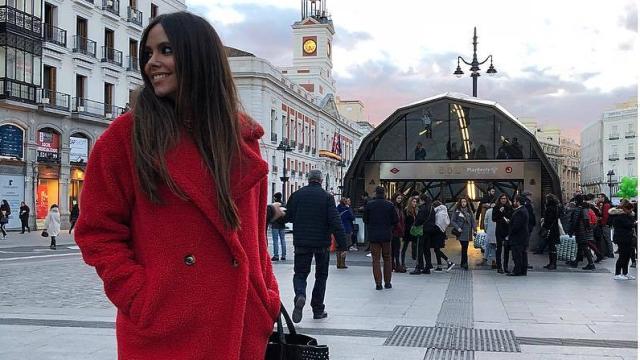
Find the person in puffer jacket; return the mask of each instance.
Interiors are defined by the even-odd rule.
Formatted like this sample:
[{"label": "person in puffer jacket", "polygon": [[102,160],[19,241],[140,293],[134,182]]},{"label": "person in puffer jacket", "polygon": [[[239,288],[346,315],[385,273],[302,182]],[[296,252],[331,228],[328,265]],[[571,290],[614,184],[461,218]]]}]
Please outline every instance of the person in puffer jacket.
[{"label": "person in puffer jacket", "polygon": [[448,272],[456,265],[452,262],[448,260],[450,259],[444,254],[442,250],[445,246],[445,242],[447,237],[446,230],[450,223],[450,219],[447,207],[438,200],[435,200],[432,205],[434,208],[436,220],[435,221],[437,227],[440,232],[438,235],[433,237],[432,244],[437,262],[437,266],[435,271],[442,271],[441,264],[441,260],[447,261],[447,266],[446,271]]}]

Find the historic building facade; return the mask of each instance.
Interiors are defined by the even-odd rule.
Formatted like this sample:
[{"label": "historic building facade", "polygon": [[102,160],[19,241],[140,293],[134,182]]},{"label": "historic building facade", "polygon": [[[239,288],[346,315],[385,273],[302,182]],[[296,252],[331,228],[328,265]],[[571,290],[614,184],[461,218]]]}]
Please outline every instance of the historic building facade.
[{"label": "historic building facade", "polygon": [[59,204],[63,223],[67,223],[70,208],[74,202],[79,202],[88,155],[93,144],[114,118],[121,114],[127,106],[132,91],[142,84],[138,63],[139,42],[143,28],[157,14],[187,9],[183,0],[132,0],[122,3],[118,0],[60,0],[46,1],[27,0],[10,2],[0,8],[0,109],[0,197],[9,201],[15,215],[10,220],[8,228],[20,228],[17,211],[21,200],[32,208],[30,224],[41,224],[51,204]]},{"label": "historic building facade", "polygon": [[581,132],[582,154],[581,169],[583,174],[581,183],[584,191],[596,193],[615,194],[618,190],[618,183],[622,177],[637,177],[638,119],[638,106],[637,99],[633,99],[616,105],[614,109],[603,112],[600,119],[587,125]]}]

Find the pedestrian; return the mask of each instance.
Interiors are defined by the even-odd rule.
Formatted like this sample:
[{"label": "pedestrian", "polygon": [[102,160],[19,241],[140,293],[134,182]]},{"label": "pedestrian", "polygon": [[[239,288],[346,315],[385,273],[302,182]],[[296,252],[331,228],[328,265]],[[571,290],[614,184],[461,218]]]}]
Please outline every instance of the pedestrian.
[{"label": "pedestrian", "polygon": [[404,235],[405,231],[404,227],[405,223],[403,207],[403,202],[404,198],[401,193],[398,193],[393,196],[394,202],[394,208],[398,217],[398,221],[394,227],[392,233],[392,270],[396,272],[406,272],[406,269],[403,268],[400,259],[400,251],[402,238]]},{"label": "pedestrian", "polygon": [[9,220],[9,216],[11,212],[10,206],[7,200],[3,199],[0,205],[0,231],[2,231],[2,240],[6,239],[7,232],[5,227]]},{"label": "pedestrian", "polygon": [[186,12],[173,12],[154,17],[142,33],[139,63],[143,83],[130,112],[118,117],[94,144],[85,174],[80,215],[75,230],[75,239],[86,262],[94,267],[103,281],[106,294],[117,309],[116,328],[118,359],[184,359],[189,358],[238,360],[263,358],[281,306],[278,287],[267,248],[267,211],[272,215],[283,210],[267,205],[269,165],[261,158],[260,139],[265,132],[255,121],[241,112],[224,46],[210,23],[202,17]]},{"label": "pedestrian", "polygon": [[[391,248],[392,230],[399,220],[393,203],[385,199],[385,187],[377,186],[375,190],[375,197],[367,203],[363,216],[363,220],[367,228],[367,238],[370,243],[374,281],[376,286],[376,290],[383,290],[382,279],[384,273],[384,288],[388,289],[392,289],[391,278],[392,274],[391,261]],[[383,259],[383,275],[380,269],[380,259],[381,255]]]},{"label": "pedestrian", "polygon": [[414,150],[414,156],[415,160],[425,160],[426,158],[427,152],[426,154],[426,149],[423,148],[423,144],[421,142],[417,142],[416,146]]},{"label": "pedestrian", "polygon": [[71,234],[71,232],[76,224],[77,220],[79,217],[80,209],[79,211],[79,206],[76,200],[73,200],[73,204],[72,208],[70,212],[70,223],[69,234]]},{"label": "pedestrian", "polygon": [[[345,233],[346,238],[348,243],[352,239],[353,231],[353,221],[355,220],[355,216],[351,207],[351,200],[347,197],[342,197],[337,208]],[[336,250],[337,266],[338,269],[347,269],[346,261],[347,251],[340,251]]]},{"label": "pedestrian", "polygon": [[25,228],[30,234],[30,228],[28,224],[30,209],[23,200],[21,203],[19,217],[21,221],[21,234],[25,234]]},{"label": "pedestrian", "polygon": [[476,234],[476,225],[475,218],[471,209],[470,208],[468,199],[465,197],[461,197],[457,202],[453,210],[453,214],[451,218],[451,223],[454,229],[454,233],[461,246],[461,259],[460,264],[461,268],[468,270],[468,249],[469,241],[473,241],[473,238]]},{"label": "pedestrian", "polygon": [[414,251],[413,243],[415,242],[415,238],[410,232],[411,227],[414,223],[417,215],[417,210],[418,198],[414,196],[410,198],[405,208],[404,213],[404,235],[402,239],[402,245],[400,262],[401,264],[401,270],[397,272],[406,273],[406,261],[405,263],[407,249],[410,245],[412,248],[412,258],[416,261],[416,251]]},{"label": "pedestrian", "polygon": [[632,280],[636,278],[628,274],[628,267],[632,256],[634,233],[637,227],[637,222],[633,208],[633,204],[626,202],[618,208],[613,208],[609,209],[608,214],[613,225],[613,241],[617,244],[619,252],[618,261],[617,259],[614,280]]},{"label": "pedestrian", "polygon": [[[521,194],[525,197],[525,203],[521,205],[523,205],[527,211],[528,215],[528,225],[527,227],[529,236],[527,239],[527,243],[526,247],[529,248],[529,243],[531,239],[531,235],[537,224],[537,222],[533,206],[532,198],[532,194],[530,191],[526,191]],[[538,252],[533,252],[535,253],[542,254],[544,251],[545,242],[541,239],[538,239],[539,244],[538,248]],[[531,269],[533,268],[527,264],[528,268]]]},{"label": "pedestrian", "polygon": [[[272,235],[273,255],[270,261],[286,261],[286,243],[285,234],[286,226],[283,218],[278,218],[270,223]],[[279,191],[273,195],[273,199],[274,203],[282,204],[282,195]],[[280,258],[279,246],[283,255]]]},{"label": "pedestrian", "polygon": [[445,246],[446,238],[447,240],[446,230],[450,223],[450,219],[447,207],[438,200],[437,200],[432,203],[435,213],[435,222],[437,227],[434,231],[432,238],[432,245],[436,257],[437,265],[434,271],[442,271],[441,264],[441,260],[447,261],[447,267],[446,271],[448,272],[456,265],[452,262],[448,260],[450,259],[444,254],[442,250]]},{"label": "pedestrian", "polygon": [[53,204],[50,208],[46,217],[45,220],[44,226],[48,234],[51,239],[50,245],[50,249],[56,250],[56,238],[60,232],[60,223],[61,225],[59,209],[57,204]]},{"label": "pedestrian", "polygon": [[611,202],[607,196],[603,193],[598,194],[598,195],[596,204],[600,212],[601,216],[598,223],[599,233],[602,234],[601,240],[599,244],[601,253],[605,256],[610,258],[614,258],[613,245],[611,235],[611,230],[608,219],[609,215],[609,211],[611,208]]},{"label": "pedestrian", "polygon": [[548,244],[542,247],[549,247],[549,263],[544,268],[551,270],[557,270],[557,245],[560,244],[560,231],[559,220],[563,211],[558,198],[553,194],[546,194],[545,207],[542,222],[543,233],[542,240]]},{"label": "pedestrian", "polygon": [[494,187],[490,187],[480,200],[480,203],[476,211],[476,222],[484,226],[485,223],[484,218],[486,216],[486,212],[491,206],[491,204],[494,204],[496,200],[496,191]]},{"label": "pedestrian", "polygon": [[414,270],[410,274],[414,275],[419,274],[429,274],[432,267],[431,256],[431,242],[436,225],[435,222],[435,212],[432,205],[432,202],[428,195],[422,194],[419,198],[420,202],[414,226],[422,227],[422,235],[417,237],[416,240],[418,244],[417,248],[418,252],[418,261]]},{"label": "pedestrian", "polygon": [[570,262],[570,266],[577,269],[578,263],[582,261],[583,257],[587,257],[588,265],[582,268],[584,270],[595,270],[595,267],[591,252],[588,246],[588,242],[593,238],[593,233],[591,224],[589,222],[589,206],[585,203],[583,194],[577,194],[575,197],[575,202],[576,206],[571,215],[571,217],[568,234],[570,236],[575,236],[575,240],[577,244],[577,252],[575,261]]},{"label": "pedestrian", "polygon": [[526,195],[517,195],[514,201],[514,211],[511,218],[510,225],[510,229],[508,237],[513,257],[514,264],[514,268],[512,272],[507,274],[509,276],[526,276],[528,263],[527,258],[527,252],[529,237],[529,212],[525,205],[527,201]]},{"label": "pedestrian", "polygon": [[[501,274],[509,272],[509,253],[510,249],[509,242],[507,238],[510,230],[510,221],[513,211],[510,201],[506,194],[502,193],[498,198],[497,202],[492,212],[492,219],[496,224],[496,260],[497,272]],[[504,258],[500,258],[502,254]]]},{"label": "pedestrian", "polygon": [[288,200],[285,221],[293,223],[294,267],[293,285],[295,294],[292,320],[297,323],[302,320],[302,312],[306,302],[306,294],[307,278],[311,270],[312,261],[315,257],[315,282],[312,294],[311,305],[314,319],[322,319],[328,316],[325,310],[324,299],[328,275],[330,254],[329,250],[331,243],[330,235],[334,236],[339,251],[347,251],[347,242],[343,227],[332,196],[322,188],[323,173],[318,169],[314,169],[309,172],[308,179],[308,185],[301,188],[292,194]]},{"label": "pedestrian", "polygon": [[607,257],[603,254],[605,253],[601,251],[601,244],[603,236],[601,227],[598,224],[602,216],[602,214],[596,203],[596,196],[592,193],[585,195],[584,200],[584,204],[586,204],[588,208],[588,213],[590,221],[590,226],[592,230],[593,236],[589,239],[588,243],[588,247],[593,250],[593,252],[596,256],[594,263],[599,263]]},{"label": "pedestrian", "polygon": [[486,211],[484,215],[484,227],[486,235],[485,246],[485,255],[488,263],[490,263],[492,269],[497,269],[496,254],[497,241],[496,238],[496,223],[493,219],[493,209],[495,206],[495,202],[489,203],[489,207]]}]

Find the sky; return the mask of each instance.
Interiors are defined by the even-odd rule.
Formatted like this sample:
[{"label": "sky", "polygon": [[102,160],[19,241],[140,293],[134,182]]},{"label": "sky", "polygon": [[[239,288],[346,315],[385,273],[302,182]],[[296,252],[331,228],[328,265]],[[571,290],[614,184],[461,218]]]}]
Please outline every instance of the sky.
[{"label": "sky", "polygon": [[[448,1],[398,0],[387,2],[379,0],[328,0],[327,4],[335,29],[333,45],[333,75],[336,81],[336,95],[343,99],[359,99],[364,103],[369,121],[374,124],[382,122],[397,108],[415,101],[446,92],[457,92],[471,95],[472,89],[469,66],[461,64],[465,74],[461,79],[454,76],[458,55],[470,61],[473,53],[472,41],[474,25],[478,35],[478,57],[481,62],[490,54],[498,74],[491,77],[485,73],[489,64],[481,65],[481,76],[478,81],[478,98],[496,101],[518,118],[534,118],[542,127],[560,127],[564,134],[579,141],[581,127],[600,118],[603,111],[610,110],[617,104],[638,96],[638,8],[636,0],[548,0],[526,1],[498,0],[472,1],[468,0]],[[293,41],[291,25],[300,19],[300,0],[186,0],[188,9],[209,19],[226,45],[248,51],[278,66],[290,66],[292,61]]]}]

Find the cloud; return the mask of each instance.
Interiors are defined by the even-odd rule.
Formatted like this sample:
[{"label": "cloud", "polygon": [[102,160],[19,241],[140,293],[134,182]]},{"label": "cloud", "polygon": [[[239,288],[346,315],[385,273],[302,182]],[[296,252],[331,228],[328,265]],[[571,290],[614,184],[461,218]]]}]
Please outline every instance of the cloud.
[{"label": "cloud", "polygon": [[636,3],[631,2],[627,5],[625,9],[625,13],[619,19],[619,24],[628,30],[638,33],[638,11]]},{"label": "cloud", "polygon": [[371,35],[367,32],[362,31],[358,31],[352,32],[345,29],[346,28],[337,27],[334,39],[334,44],[348,50],[353,50],[359,42],[368,41],[373,39]]}]

